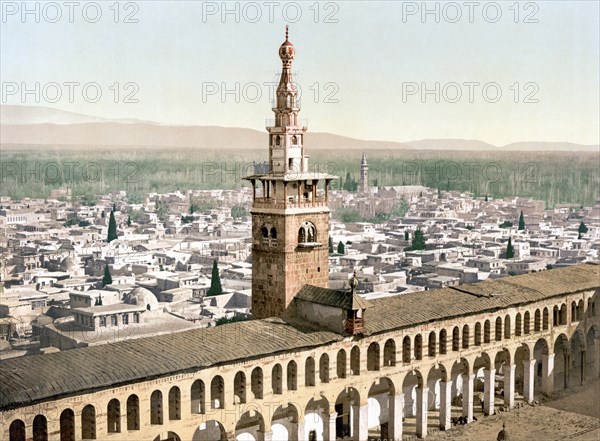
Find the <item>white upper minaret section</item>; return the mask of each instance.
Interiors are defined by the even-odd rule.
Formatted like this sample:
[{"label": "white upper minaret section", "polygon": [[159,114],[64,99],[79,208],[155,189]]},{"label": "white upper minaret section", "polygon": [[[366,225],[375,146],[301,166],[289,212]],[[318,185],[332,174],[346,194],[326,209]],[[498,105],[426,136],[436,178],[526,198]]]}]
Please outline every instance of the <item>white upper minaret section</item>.
[{"label": "white upper minaret section", "polygon": [[267,127],[269,133],[270,149],[269,159],[272,172],[276,175],[284,175],[292,173],[302,173],[308,171],[307,158],[304,154],[304,135],[307,129],[299,124],[298,115],[300,109],[298,101],[298,91],[293,81],[292,68],[292,62],[295,56],[295,49],[288,37],[288,29],[286,25],[286,39],[279,49],[279,56],[282,62],[282,69],[280,81],[276,93],[276,105],[273,109],[275,116],[274,125]]}]

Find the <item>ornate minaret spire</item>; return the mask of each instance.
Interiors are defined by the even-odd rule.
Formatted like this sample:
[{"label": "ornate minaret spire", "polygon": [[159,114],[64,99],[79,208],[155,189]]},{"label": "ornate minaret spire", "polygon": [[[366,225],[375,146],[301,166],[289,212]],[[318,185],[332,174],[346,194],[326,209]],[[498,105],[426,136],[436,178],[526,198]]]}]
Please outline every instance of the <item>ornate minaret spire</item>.
[{"label": "ornate minaret spire", "polygon": [[295,48],[289,40],[289,29],[286,25],[285,40],[279,48],[278,54],[282,62],[282,68],[280,80],[276,93],[276,106],[272,109],[275,115],[274,124],[266,128],[270,134],[270,164],[272,172],[278,175],[282,175],[292,172],[304,172],[307,168],[303,147],[304,135],[306,128],[300,126],[298,118],[299,109],[298,92],[293,80],[292,65],[295,55]]}]

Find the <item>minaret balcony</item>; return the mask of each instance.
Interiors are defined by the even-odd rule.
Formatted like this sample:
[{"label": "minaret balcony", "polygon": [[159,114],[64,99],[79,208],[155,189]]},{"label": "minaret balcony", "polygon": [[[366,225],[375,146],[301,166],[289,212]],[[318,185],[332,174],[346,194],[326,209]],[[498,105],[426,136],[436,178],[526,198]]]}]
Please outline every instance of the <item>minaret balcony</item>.
[{"label": "minaret balcony", "polygon": [[311,198],[301,198],[299,201],[297,197],[290,197],[287,201],[280,198],[255,197],[253,204],[254,208],[286,209],[301,208],[309,208],[328,207],[328,202],[326,197],[320,196],[313,199]]},{"label": "minaret balcony", "polygon": [[[308,124],[308,119],[299,119],[297,125],[293,126],[284,126],[287,128],[302,128],[303,130],[307,130]],[[275,123],[275,119],[270,118],[272,119],[266,119],[265,122],[265,127],[268,129],[277,127]]]}]

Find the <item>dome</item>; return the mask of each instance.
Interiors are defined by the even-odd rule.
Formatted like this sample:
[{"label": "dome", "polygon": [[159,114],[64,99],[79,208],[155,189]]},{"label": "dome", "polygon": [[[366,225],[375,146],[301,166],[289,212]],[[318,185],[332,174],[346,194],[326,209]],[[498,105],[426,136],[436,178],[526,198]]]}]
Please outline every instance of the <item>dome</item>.
[{"label": "dome", "polygon": [[295,50],[293,45],[288,39],[288,26],[286,26],[286,39],[282,44],[279,49],[279,56],[283,62],[290,61],[294,59],[295,54]]},{"label": "dome", "polygon": [[140,306],[144,306],[147,310],[152,311],[157,310],[159,306],[158,301],[155,295],[147,289],[141,287],[137,287],[127,295],[125,299],[125,303],[130,304],[134,304]]},{"label": "dome", "polygon": [[68,272],[72,272],[77,270],[78,269],[78,265],[72,257],[68,256],[61,261],[60,266],[61,271]]}]

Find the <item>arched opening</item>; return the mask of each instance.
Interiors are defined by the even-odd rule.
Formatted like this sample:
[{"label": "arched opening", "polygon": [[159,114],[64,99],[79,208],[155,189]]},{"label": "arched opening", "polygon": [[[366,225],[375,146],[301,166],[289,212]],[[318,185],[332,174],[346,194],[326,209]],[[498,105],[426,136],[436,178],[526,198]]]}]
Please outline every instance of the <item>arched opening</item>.
[{"label": "arched opening", "polygon": [[495,323],[495,341],[501,341],[502,339],[502,331],[503,333],[502,324],[502,319],[499,317],[497,317]]},{"label": "arched opening", "polygon": [[526,335],[530,334],[531,328],[530,318],[530,314],[527,310],[524,314],[523,334]]},{"label": "arched opening", "polygon": [[337,354],[336,361],[336,373],[338,378],[346,378],[346,352],[344,349],[340,349]]},{"label": "arched opening", "polygon": [[163,424],[163,403],[162,392],[156,389],[151,395],[151,423],[156,425]]},{"label": "arched opening", "polygon": [[515,336],[521,336],[522,334],[522,317],[520,313],[517,313],[516,317],[515,318]]},{"label": "arched opening", "polygon": [[[511,362],[511,353],[505,348],[497,352],[494,360],[494,364],[496,371],[496,375],[497,385],[495,389],[495,394],[502,398],[502,404],[509,408],[514,405],[514,378],[512,377],[511,372],[513,368]],[[513,384],[508,384],[512,380]],[[509,396],[512,392],[512,396]]]},{"label": "arched opening", "polygon": [[442,329],[440,332],[439,345],[439,352],[442,356],[443,355],[447,353],[447,333],[446,329]]},{"label": "arched opening", "polygon": [[251,410],[242,414],[236,425],[235,429],[236,441],[264,441],[264,426],[265,428],[264,420],[261,413],[256,410]]},{"label": "arched opening", "polygon": [[162,439],[161,435],[156,436],[153,441],[181,441],[181,439],[177,433],[171,431],[167,431],[166,438]]},{"label": "arched opening", "polygon": [[538,308],[535,312],[534,317],[534,332],[537,332],[541,331],[541,313],[539,309]]},{"label": "arched opening", "polygon": [[277,237],[277,232],[275,227],[272,227],[270,231],[271,238],[276,239]]},{"label": "arched opening", "polygon": [[460,332],[458,327],[454,327],[453,329],[452,342],[452,350],[455,351],[459,351],[460,347]]},{"label": "arched opening", "polygon": [[394,418],[399,417],[395,407],[395,391],[393,383],[387,378],[381,378],[372,384],[369,390],[367,402],[369,411],[367,421],[369,439],[379,439],[383,440],[396,438],[393,429]]},{"label": "arched opening", "polygon": [[475,325],[474,344],[476,346],[480,346],[482,342],[482,327],[480,322],[477,322]]},{"label": "arched opening", "polygon": [[282,366],[278,363],[273,366],[271,378],[272,388],[272,394],[283,394],[283,373]]},{"label": "arched opening", "polygon": [[452,401],[451,412],[452,416],[461,416],[467,419],[467,423],[472,420],[473,412],[473,399],[466,399],[473,396],[474,382],[473,375],[470,374],[470,367],[468,361],[463,358],[453,363],[451,371],[452,389]]},{"label": "arched opening", "polygon": [[396,352],[395,341],[392,339],[388,339],[384,346],[384,366],[396,366]]},{"label": "arched opening", "polygon": [[571,321],[574,322],[578,321],[577,314],[577,305],[575,301],[572,301],[571,304]]},{"label": "arched opening", "polygon": [[181,420],[181,393],[179,387],[173,386],[170,390],[168,395],[169,409],[169,420]]},{"label": "arched opening", "polygon": [[542,325],[543,330],[548,330],[549,328],[549,313],[548,308],[544,308],[543,310]]},{"label": "arched opening", "polygon": [[559,315],[560,315],[558,306],[555,305],[553,308],[553,318],[552,322],[553,326],[558,326],[560,323],[560,319]]},{"label": "arched opening", "polygon": [[379,352],[380,354],[379,344],[374,342],[369,345],[367,352],[367,371],[375,371],[380,369],[380,357]]},{"label": "arched opening", "polygon": [[272,435],[272,440],[287,440],[296,439],[298,432],[298,422],[299,416],[297,408],[292,403],[287,403],[278,407],[273,414],[271,425]]},{"label": "arched opening", "polygon": [[320,358],[319,367],[319,372],[320,382],[323,383],[328,383],[329,381],[329,356],[326,354],[322,354]]},{"label": "arched opening", "polygon": [[47,420],[45,416],[41,415],[36,415],[33,421],[33,441],[47,441],[48,439]]},{"label": "arched opening", "polygon": [[61,412],[60,418],[60,441],[75,441],[75,419],[74,412],[70,409],[66,409]]},{"label": "arched opening", "polygon": [[18,419],[13,421],[10,425],[9,430],[9,441],[26,441],[25,429],[25,425],[23,421]]},{"label": "arched opening", "polygon": [[422,360],[422,338],[421,334],[417,334],[415,337],[414,346],[414,358],[417,360]]},{"label": "arched opening", "polygon": [[335,405],[335,410],[337,414],[336,421],[336,430],[335,439],[358,439],[360,398],[357,390],[351,387],[348,387],[338,395]]},{"label": "arched opening", "polygon": [[583,300],[579,300],[577,307],[577,311],[576,312],[577,316],[577,320],[580,321],[584,318],[584,304]]},{"label": "arched opening", "polygon": [[290,390],[297,390],[297,366],[296,362],[292,360],[288,363],[287,368],[287,389]]},{"label": "arched opening", "polygon": [[509,315],[507,315],[505,316],[504,325],[504,338],[506,339],[510,339],[511,337],[511,319]]},{"label": "arched opening", "polygon": [[419,370],[412,370],[405,378],[402,384],[402,391],[404,395],[404,411],[403,436],[416,437],[420,438],[426,434],[427,422],[427,411],[423,412],[424,384],[423,376]]},{"label": "arched opening", "polygon": [[588,329],[586,336],[586,346],[585,369],[585,379],[593,379],[597,377],[598,368],[597,365],[598,362],[597,355],[595,352],[595,345],[594,341],[598,335],[597,329],[593,326]]},{"label": "arched opening", "polygon": [[560,314],[560,325],[566,325],[567,323],[567,308],[565,304],[563,304],[561,305]]},{"label": "arched opening", "polygon": [[306,387],[315,386],[315,361],[313,357],[309,357],[306,359],[305,366],[305,385]]},{"label": "arched opening", "polygon": [[484,343],[490,343],[491,341],[491,324],[489,320],[486,320],[484,323]]},{"label": "arched opening", "polygon": [[445,367],[441,364],[432,366],[428,374],[426,383],[429,390],[428,408],[429,412],[438,410],[439,416],[438,425],[433,418],[430,418],[431,422],[429,426],[433,429],[447,430],[451,428],[450,415],[451,409],[445,404],[451,401],[451,383],[448,383],[448,376]]},{"label": "arched opening", "polygon": [[215,420],[210,420],[205,423],[201,423],[195,432],[193,436],[192,441],[227,441],[227,435],[225,430],[221,423]]},{"label": "arched opening", "polygon": [[234,404],[241,404],[246,403],[246,380],[245,373],[239,370],[234,377]]},{"label": "arched opening", "polygon": [[469,348],[470,338],[470,331],[469,327],[466,323],[463,327],[462,332],[462,347],[463,349],[467,349]]},{"label": "arched opening", "polygon": [[203,380],[195,380],[191,387],[191,414],[205,414],[205,386]]},{"label": "arched opening", "polygon": [[584,345],[584,339],[579,330],[572,335],[570,343],[570,357],[569,382],[571,386],[576,386],[584,384],[585,372],[585,363],[586,349]]},{"label": "arched opening", "polygon": [[437,347],[436,338],[436,334],[433,330],[429,333],[428,340],[428,356],[433,357],[437,356],[436,355],[436,345]]},{"label": "arched opening", "polygon": [[133,394],[128,397],[126,405],[127,407],[127,430],[139,430],[140,428],[139,399],[137,395]]},{"label": "arched opening", "polygon": [[555,389],[564,389],[568,388],[569,384],[570,367],[571,355],[569,342],[567,338],[564,334],[560,334],[555,340],[554,349],[554,385]]},{"label": "arched opening", "polygon": [[315,439],[322,440],[331,439],[330,432],[330,426],[328,418],[329,406],[330,406],[329,402],[326,398],[322,397],[317,400],[313,398],[309,401],[305,409],[304,420],[304,430],[310,440],[311,432],[314,432]]},{"label": "arched opening", "polygon": [[405,336],[403,339],[403,355],[402,359],[403,363],[410,363],[411,361],[411,340],[409,336]]},{"label": "arched opening", "polygon": [[121,431],[120,420],[120,403],[118,399],[113,399],[108,402],[107,408],[107,431],[110,433],[118,433]]},{"label": "arched opening", "polygon": [[86,440],[91,439],[96,439],[96,414],[94,406],[90,405],[86,405],[82,410],[81,417],[81,427],[82,439]]},{"label": "arched opening", "polygon": [[213,409],[224,409],[225,405],[224,379],[220,376],[215,376],[211,382],[211,403]]},{"label": "arched opening", "polygon": [[483,352],[474,360],[473,369],[475,376],[473,388],[475,393],[473,410],[474,414],[483,415],[489,415],[494,413],[495,397],[495,370],[492,369],[492,365],[490,357],[486,352]]},{"label": "arched opening", "polygon": [[266,226],[262,226],[261,231],[261,236],[264,238],[268,238],[269,234],[269,231],[267,227]]},{"label": "arched opening", "polygon": [[263,399],[263,370],[259,367],[257,367],[252,370],[251,375],[251,391],[255,399]]},{"label": "arched opening", "polygon": [[360,350],[358,346],[354,346],[351,351],[351,363],[350,367],[351,369],[352,375],[359,375],[360,373]]},{"label": "arched opening", "polygon": [[548,393],[547,388],[547,378],[543,377],[548,375],[544,370],[544,364],[547,363],[547,359],[549,352],[549,348],[547,343],[545,339],[541,338],[537,340],[534,346],[533,357],[536,361],[535,366],[535,388],[541,388],[541,392]]}]

